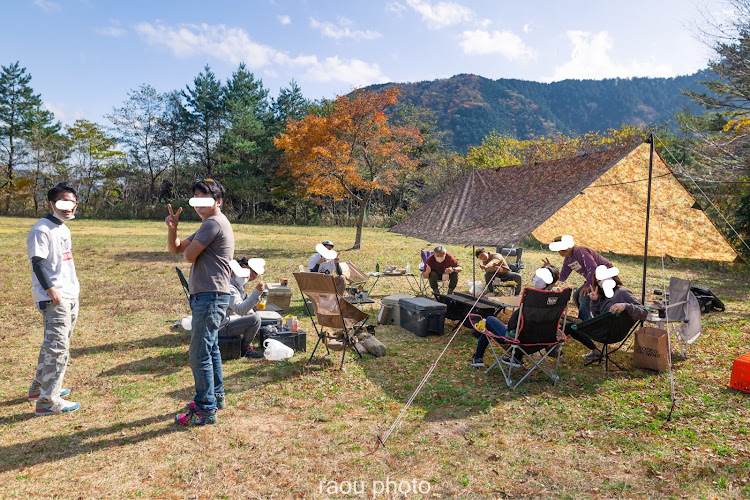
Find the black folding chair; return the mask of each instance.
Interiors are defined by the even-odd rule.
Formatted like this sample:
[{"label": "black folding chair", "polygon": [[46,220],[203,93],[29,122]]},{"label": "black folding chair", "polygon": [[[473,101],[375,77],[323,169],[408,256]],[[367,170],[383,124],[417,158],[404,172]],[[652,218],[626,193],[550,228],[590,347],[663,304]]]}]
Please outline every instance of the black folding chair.
[{"label": "black folding chair", "polygon": [[[507,337],[499,337],[488,331],[480,332],[488,337],[489,343],[496,360],[484,373],[490,372],[497,365],[501,370],[507,385],[514,390],[538,368],[543,372],[555,383],[559,380],[558,372],[561,349],[566,339],[564,332],[565,327],[567,306],[572,292],[571,288],[566,288],[560,291],[550,291],[524,288],[521,297],[518,323],[516,333],[509,332]],[[521,359],[528,359],[532,366],[518,380],[514,380],[513,365],[504,366],[495,348],[497,344],[511,361],[516,358],[516,353],[521,353]],[[537,361],[532,354],[545,350]],[[549,357],[555,357],[554,370],[548,361]],[[562,330],[559,323],[562,318]]]},{"label": "black folding chair", "polygon": [[182,271],[179,267],[175,267],[175,269],[183,289],[185,295],[189,305],[190,305],[189,290],[189,285],[187,280],[183,272]]},{"label": "black folding chair", "polygon": [[[597,363],[601,366],[602,359],[605,363],[605,372],[608,372],[608,365],[611,363],[621,370],[625,371],[620,365],[611,358],[611,355],[621,349],[629,339],[637,326],[638,322],[625,312],[619,313],[607,312],[583,322],[570,326],[573,330],[583,335],[593,341],[603,344],[601,351],[603,355],[597,360],[592,360],[585,364],[585,367],[593,363]],[[609,347],[616,344],[620,344],[613,348]]]}]

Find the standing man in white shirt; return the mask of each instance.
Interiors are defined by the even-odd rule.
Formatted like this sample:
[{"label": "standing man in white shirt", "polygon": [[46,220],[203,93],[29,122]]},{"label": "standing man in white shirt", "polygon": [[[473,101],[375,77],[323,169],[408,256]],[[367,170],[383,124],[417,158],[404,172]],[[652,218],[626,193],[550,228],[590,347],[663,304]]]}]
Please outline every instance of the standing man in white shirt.
[{"label": "standing man in white shirt", "polygon": [[36,222],[29,232],[27,239],[27,247],[32,269],[33,298],[44,319],[44,338],[39,354],[36,374],[28,393],[28,400],[36,402],[35,416],[55,415],[77,411],[81,404],[61,399],[72,391],[63,387],[63,381],[69,358],[69,344],[78,315],[80,287],[75,270],[72,251],[71,234],[65,223],[74,218],[78,197],[77,192],[68,182],[61,182],[49,190],[47,197],[51,213]]}]

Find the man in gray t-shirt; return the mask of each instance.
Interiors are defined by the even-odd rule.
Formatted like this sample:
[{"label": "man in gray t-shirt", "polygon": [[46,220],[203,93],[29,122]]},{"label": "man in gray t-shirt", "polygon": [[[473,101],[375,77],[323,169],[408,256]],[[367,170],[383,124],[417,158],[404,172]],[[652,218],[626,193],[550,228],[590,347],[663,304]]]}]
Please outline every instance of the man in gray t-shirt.
[{"label": "man in gray t-shirt", "polygon": [[198,231],[181,241],[177,236],[177,229],[182,208],[174,212],[168,204],[169,215],[164,219],[168,229],[167,237],[169,252],[173,254],[183,253],[185,260],[192,264],[189,280],[190,299],[192,314],[191,344],[189,350],[189,361],[195,382],[196,396],[188,405],[188,411],[177,415],[175,419],[178,424],[186,426],[212,424],[216,422],[216,410],[224,407],[225,402],[220,351],[218,345],[218,329],[225,317],[230,295],[230,270],[229,263],[234,253],[234,239],[231,225],[221,211],[225,190],[217,180],[204,179],[192,185],[193,198],[189,201],[203,221]]}]

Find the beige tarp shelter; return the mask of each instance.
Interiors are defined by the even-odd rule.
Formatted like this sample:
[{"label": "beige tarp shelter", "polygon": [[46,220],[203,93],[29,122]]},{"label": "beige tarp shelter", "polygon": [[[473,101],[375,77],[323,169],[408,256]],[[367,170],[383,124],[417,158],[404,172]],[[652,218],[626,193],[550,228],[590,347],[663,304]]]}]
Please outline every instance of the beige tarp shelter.
[{"label": "beige tarp shelter", "polygon": [[[563,234],[572,234],[576,243],[599,251],[627,255],[643,255],[645,233],[650,143],[645,142],[614,149],[546,162],[472,171],[447,188],[442,195],[421,207],[390,231],[438,243],[494,246],[516,244],[531,233],[544,244]],[[657,153],[654,157],[648,254],[656,257],[662,253],[672,257],[732,262],[738,259],[737,253]]]}]

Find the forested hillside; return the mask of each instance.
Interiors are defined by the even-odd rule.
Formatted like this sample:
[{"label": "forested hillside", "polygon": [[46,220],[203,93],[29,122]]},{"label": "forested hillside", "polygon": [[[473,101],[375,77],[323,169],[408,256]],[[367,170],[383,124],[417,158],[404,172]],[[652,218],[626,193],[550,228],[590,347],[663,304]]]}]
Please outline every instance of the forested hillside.
[{"label": "forested hillside", "polygon": [[463,151],[470,145],[477,145],[492,130],[521,139],[526,139],[560,133],[572,135],[629,125],[660,125],[673,119],[676,112],[686,108],[695,108],[695,104],[682,93],[682,89],[706,91],[698,82],[712,79],[710,73],[696,74],[671,78],[646,78],[591,80],[568,80],[551,83],[543,83],[511,79],[492,80],[476,75],[460,75],[440,80],[399,84],[392,83],[370,87],[376,89],[398,85],[401,89],[401,101],[434,111],[438,129],[447,132],[446,141],[450,147]]}]

